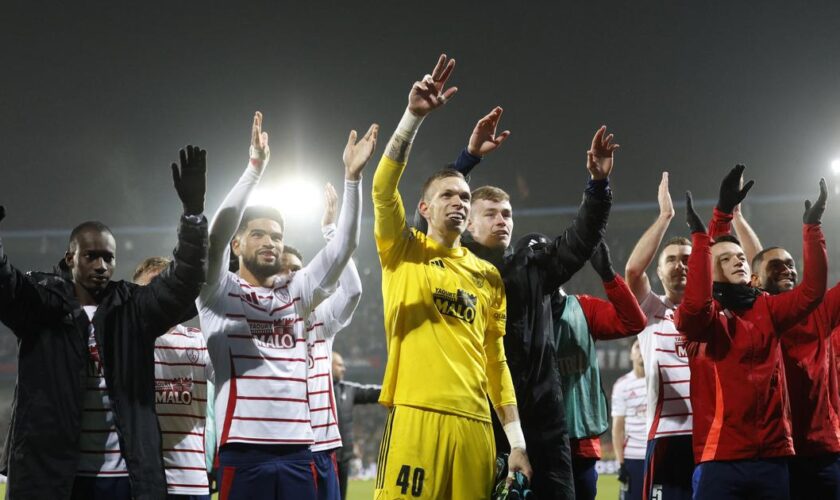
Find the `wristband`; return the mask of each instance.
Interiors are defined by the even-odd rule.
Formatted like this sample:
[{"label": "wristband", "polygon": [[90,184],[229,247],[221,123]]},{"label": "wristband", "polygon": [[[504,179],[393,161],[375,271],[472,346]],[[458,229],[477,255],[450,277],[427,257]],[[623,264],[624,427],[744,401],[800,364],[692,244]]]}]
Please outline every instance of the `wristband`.
[{"label": "wristband", "polygon": [[515,448],[520,448],[525,451],[526,447],[526,444],[520,421],[517,420],[504,425],[503,428],[512,451]]},{"label": "wristband", "polygon": [[405,139],[410,143],[413,141],[424,118],[413,114],[407,107],[400,121],[394,135],[398,135]]}]

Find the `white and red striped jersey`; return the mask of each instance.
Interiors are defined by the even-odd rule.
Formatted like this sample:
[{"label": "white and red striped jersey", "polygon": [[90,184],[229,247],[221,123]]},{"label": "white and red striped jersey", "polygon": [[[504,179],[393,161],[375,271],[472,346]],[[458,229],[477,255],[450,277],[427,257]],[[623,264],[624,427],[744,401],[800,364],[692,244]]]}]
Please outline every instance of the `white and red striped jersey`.
[{"label": "white and red striped jersey", "polygon": [[235,274],[228,271],[230,240],[234,237],[251,192],[261,176],[261,171],[250,164],[222,203],[211,225],[208,276],[197,301],[201,325],[213,367],[215,388],[215,413],[218,447],[235,442],[261,445],[282,444],[312,444],[314,440],[308,401],[308,371],[305,321],[317,306],[334,292],[340,276],[357,245],[361,211],[361,181],[345,180],[344,195],[336,235],[304,268],[287,278],[275,278],[273,285],[267,288],[252,286]]},{"label": "white and red striped jersey", "polygon": [[[92,477],[111,477],[128,476],[128,470],[120,449],[118,436],[106,384],[98,346],[94,336],[94,327],[92,322],[89,327],[88,348],[89,352],[88,364],[85,376],[85,393],[81,428],[80,447],[80,458],[77,469],[77,475]],[[91,321],[96,310],[97,306],[82,306]]]},{"label": "white and red striped jersey", "polygon": [[651,292],[640,305],[648,320],[647,326],[638,336],[646,374],[648,403],[647,410],[648,439],[678,435],[692,435],[692,408],[690,398],[690,373],[686,348],[686,338],[676,330],[674,322],[674,312],[677,306],[664,297]]},{"label": "white and red striped jersey", "polygon": [[[316,452],[330,450],[341,447],[342,443],[338,425],[337,410],[333,388],[332,365],[332,348],[335,335],[350,323],[362,293],[361,280],[352,258],[341,273],[337,291],[316,308],[306,323],[309,358],[308,394],[312,427],[314,435],[312,450]],[[322,226],[323,237],[328,241],[334,237],[335,225]]]},{"label": "white and red striped jersey", "polygon": [[179,325],[156,340],[154,353],[155,361],[155,386],[156,408],[162,436],[162,449],[168,493],[174,495],[208,495],[209,488],[205,457],[205,424],[207,404],[207,380],[208,358],[206,344],[200,330]]},{"label": "white and red striped jersey", "polygon": [[647,387],[645,377],[637,377],[635,373],[631,371],[618,379],[613,386],[612,395],[612,417],[624,417],[624,428],[625,438],[624,443],[614,443],[614,446],[623,445],[625,459],[643,460],[646,454],[647,434]]}]

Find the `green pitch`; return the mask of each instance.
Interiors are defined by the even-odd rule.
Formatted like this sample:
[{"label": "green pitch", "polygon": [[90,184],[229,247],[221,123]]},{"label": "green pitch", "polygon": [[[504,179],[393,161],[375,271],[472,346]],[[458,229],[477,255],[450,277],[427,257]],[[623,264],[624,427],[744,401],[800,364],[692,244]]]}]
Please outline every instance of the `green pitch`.
[{"label": "green pitch", "polygon": [[[597,500],[618,500],[619,484],[615,475],[601,475],[598,481],[598,489]],[[357,481],[353,480],[348,487],[348,500],[373,500],[374,480],[364,481]],[[0,484],[0,498],[5,498],[5,484]],[[214,500],[217,498],[217,494],[213,496]]]}]

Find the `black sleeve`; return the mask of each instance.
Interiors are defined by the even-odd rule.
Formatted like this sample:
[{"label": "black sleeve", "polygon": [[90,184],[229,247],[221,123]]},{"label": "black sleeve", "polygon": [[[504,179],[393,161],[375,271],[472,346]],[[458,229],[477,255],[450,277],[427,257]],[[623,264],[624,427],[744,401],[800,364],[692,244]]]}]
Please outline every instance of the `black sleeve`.
[{"label": "black sleeve", "polygon": [[149,285],[136,288],[134,302],[138,310],[138,316],[144,318],[145,324],[144,332],[148,333],[152,341],[158,336],[162,335],[194,312],[194,303],[205,280],[207,272],[208,232],[208,221],[202,216],[200,221],[192,221],[182,216],[178,230],[178,243],[173,253],[174,258],[170,266],[153,279]]},{"label": "black sleeve", "polygon": [[354,384],[354,398],[353,400],[354,404],[372,404],[378,402],[381,391],[381,386],[377,385],[368,385]]},{"label": "black sleeve", "polygon": [[0,320],[11,329],[16,336],[21,337],[28,331],[32,330],[30,326],[61,313],[62,310],[59,303],[50,305],[49,292],[35,282],[28,276],[12,266],[3,252],[2,242],[0,242]]},{"label": "black sleeve", "polygon": [[534,254],[534,258],[542,271],[540,275],[543,280],[543,288],[546,292],[554,290],[566,282],[587,263],[597,245],[604,236],[612,200],[609,191],[598,195],[587,189],[577,214],[573,221],[560,236],[556,237],[552,242],[539,248]]}]

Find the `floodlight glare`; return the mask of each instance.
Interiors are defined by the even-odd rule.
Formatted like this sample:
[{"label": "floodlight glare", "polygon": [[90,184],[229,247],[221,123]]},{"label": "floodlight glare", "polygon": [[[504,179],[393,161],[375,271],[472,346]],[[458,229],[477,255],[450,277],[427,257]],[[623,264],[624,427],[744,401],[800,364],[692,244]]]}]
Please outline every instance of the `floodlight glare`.
[{"label": "floodlight glare", "polygon": [[836,175],[840,175],[840,159],[835,159],[831,161],[830,166],[833,174]]},{"label": "floodlight glare", "polygon": [[323,209],[323,188],[311,180],[300,178],[290,178],[275,186],[264,186],[256,189],[249,198],[248,205],[265,205],[277,208],[287,220],[292,219],[300,219],[320,216]]}]

